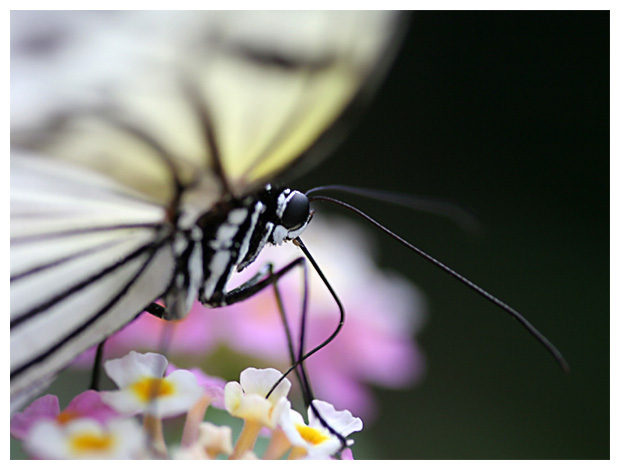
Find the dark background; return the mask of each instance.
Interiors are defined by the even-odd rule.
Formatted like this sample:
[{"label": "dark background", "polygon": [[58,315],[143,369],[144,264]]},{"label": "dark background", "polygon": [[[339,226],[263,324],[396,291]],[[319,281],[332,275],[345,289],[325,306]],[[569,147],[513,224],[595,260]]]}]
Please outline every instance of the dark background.
[{"label": "dark background", "polygon": [[382,264],[405,274],[427,294],[430,309],[428,322],[419,339],[428,361],[427,377],[416,387],[405,391],[378,390],[383,402],[381,420],[357,438],[356,458],[609,459],[609,85],[609,12],[424,12],[414,14],[402,50],[375,101],[345,144],[335,154],[296,183],[302,189],[325,183],[339,183],[419,194],[453,201],[477,213],[484,232],[476,237],[460,231],[445,219],[345,196],[398,233],[518,309],[562,351],[572,367],[571,375],[565,375],[541,346],[503,312],[378,232]]}]

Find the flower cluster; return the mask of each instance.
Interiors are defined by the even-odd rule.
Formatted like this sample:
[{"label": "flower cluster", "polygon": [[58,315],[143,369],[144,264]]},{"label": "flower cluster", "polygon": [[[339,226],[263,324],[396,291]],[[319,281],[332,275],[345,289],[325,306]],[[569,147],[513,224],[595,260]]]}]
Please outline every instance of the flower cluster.
[{"label": "flower cluster", "polygon": [[[308,411],[308,424],[292,407],[287,397],[291,384],[278,370],[248,368],[241,373],[240,381],[224,383],[221,379],[209,377],[199,370],[190,371],[169,367],[167,359],[159,354],[130,352],[126,357],[105,362],[105,370],[119,390],[98,392],[90,390],[78,395],[61,413],[57,397],[50,395],[42,396],[11,420],[11,434],[22,442],[27,454],[36,459],[110,459],[163,458],[186,459],[258,459],[254,446],[260,434],[267,434],[270,440],[261,457],[265,459],[327,459],[338,455],[344,447],[352,445],[353,441],[345,438],[350,434],[362,430],[362,421],[347,411],[337,411],[330,403],[314,400]],[[232,428],[214,424],[203,419],[209,406],[225,409],[231,417],[243,419],[243,429],[234,443]],[[163,419],[185,414],[185,422],[181,442],[169,446],[164,437]],[[352,458],[348,447],[340,457]]]}]

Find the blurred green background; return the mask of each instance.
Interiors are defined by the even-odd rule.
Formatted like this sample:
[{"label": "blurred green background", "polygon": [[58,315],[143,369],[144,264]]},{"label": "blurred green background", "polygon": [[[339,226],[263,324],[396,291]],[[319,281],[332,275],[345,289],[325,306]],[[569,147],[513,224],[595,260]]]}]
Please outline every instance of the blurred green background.
[{"label": "blurred green background", "polygon": [[[380,264],[403,273],[424,291],[430,308],[427,323],[418,339],[427,358],[427,376],[411,390],[376,390],[382,401],[379,421],[356,436],[355,458],[420,459],[609,459],[609,85],[609,12],[423,12],[414,14],[400,54],[376,98],[348,140],[334,154],[292,185],[304,189],[323,184],[338,183],[424,195],[454,202],[477,213],[483,231],[475,236],[461,231],[445,219],[351,196],[343,196],[413,243],[518,309],[563,352],[573,371],[565,375],[541,346],[506,314],[377,231],[374,238],[380,246]],[[22,454],[13,449],[13,459]]]},{"label": "blurred green background", "polygon": [[477,237],[462,233],[447,220],[346,196],[389,227],[522,312],[563,352],[573,371],[566,376],[541,346],[507,315],[379,232],[382,264],[403,273],[424,290],[429,302],[429,319],[419,339],[427,358],[427,376],[417,387],[406,391],[378,391],[382,399],[382,418],[356,440],[355,457],[425,459],[609,459],[609,311],[609,12],[421,12],[413,15],[407,37],[393,69],[359,126],[339,151],[297,183],[303,189],[320,184],[339,183],[414,193],[453,201],[477,213],[484,232]]}]

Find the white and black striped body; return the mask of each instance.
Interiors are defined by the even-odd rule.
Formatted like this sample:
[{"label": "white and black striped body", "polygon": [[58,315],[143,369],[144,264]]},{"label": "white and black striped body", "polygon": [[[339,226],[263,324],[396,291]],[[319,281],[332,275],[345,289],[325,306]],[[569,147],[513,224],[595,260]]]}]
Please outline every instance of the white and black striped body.
[{"label": "white and black striped body", "polygon": [[309,206],[305,195],[287,188],[275,189],[269,184],[265,188],[240,199],[229,197],[219,202],[199,217],[193,228],[177,233],[181,240],[178,244],[176,263],[176,272],[172,283],[165,297],[168,318],[181,318],[186,314],[194,300],[198,299],[204,305],[210,307],[219,307],[229,304],[226,298],[226,287],[230,277],[234,270],[240,271],[253,262],[266,244],[278,245],[287,240],[292,240],[302,233],[310,220]]}]

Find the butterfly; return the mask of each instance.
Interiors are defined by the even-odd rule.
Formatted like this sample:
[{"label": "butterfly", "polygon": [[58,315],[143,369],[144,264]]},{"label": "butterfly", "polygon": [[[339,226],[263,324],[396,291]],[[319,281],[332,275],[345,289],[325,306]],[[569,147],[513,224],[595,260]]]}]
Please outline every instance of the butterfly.
[{"label": "butterfly", "polygon": [[[254,278],[250,284],[227,292],[226,285],[231,273],[250,265],[264,246],[294,240],[311,220],[307,198],[301,193],[269,183],[285,172],[295,172],[324,155],[343,136],[348,119],[373,91],[389,63],[402,28],[402,18],[394,12],[15,12],[11,14],[11,405],[13,411],[41,390],[81,352],[100,342],[145,310],[170,319],[182,318],[196,300],[212,308],[244,300],[270,280]],[[153,302],[162,299],[165,308]]]}]

